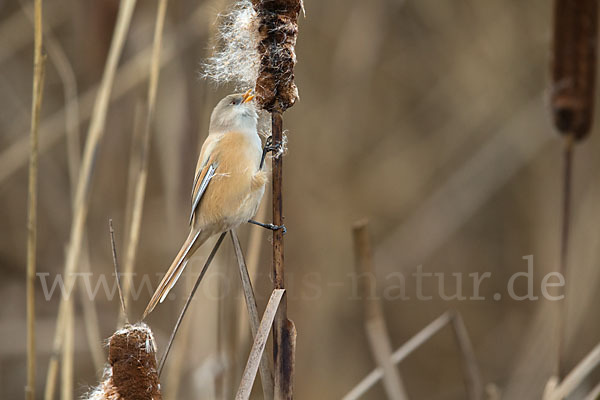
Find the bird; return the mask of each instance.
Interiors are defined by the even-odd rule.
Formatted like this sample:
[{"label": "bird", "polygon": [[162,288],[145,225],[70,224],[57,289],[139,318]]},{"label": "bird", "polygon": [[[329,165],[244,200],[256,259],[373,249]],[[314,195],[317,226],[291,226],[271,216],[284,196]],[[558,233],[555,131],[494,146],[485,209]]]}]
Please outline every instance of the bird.
[{"label": "bird", "polygon": [[142,320],[160,303],[162,303],[179,278],[189,260],[199,247],[211,237],[231,230],[246,222],[251,222],[270,229],[283,228],[268,224],[264,224],[251,220],[258,210],[269,177],[263,166],[265,153],[272,148],[263,147],[257,128],[258,115],[251,90],[243,94],[238,93],[226,96],[216,105],[211,115],[208,135],[203,144],[196,167],[191,196],[190,232],[153,295],[144,312]]}]

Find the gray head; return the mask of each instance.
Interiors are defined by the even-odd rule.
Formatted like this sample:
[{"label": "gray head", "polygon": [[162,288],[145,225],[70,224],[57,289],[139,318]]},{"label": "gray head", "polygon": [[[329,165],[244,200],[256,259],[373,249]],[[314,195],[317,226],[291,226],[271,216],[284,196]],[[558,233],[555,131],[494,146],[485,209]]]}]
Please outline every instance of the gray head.
[{"label": "gray head", "polygon": [[231,94],[222,99],[216,106],[211,114],[210,125],[210,133],[220,133],[234,130],[244,132],[255,133],[258,119],[258,115],[253,101],[254,97],[249,90],[246,94]]}]

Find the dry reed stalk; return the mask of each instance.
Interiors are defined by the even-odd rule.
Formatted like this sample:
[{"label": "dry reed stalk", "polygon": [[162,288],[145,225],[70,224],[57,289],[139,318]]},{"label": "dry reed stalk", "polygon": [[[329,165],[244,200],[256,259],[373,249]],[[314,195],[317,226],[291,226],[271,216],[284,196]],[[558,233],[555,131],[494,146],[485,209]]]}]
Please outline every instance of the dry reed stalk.
[{"label": "dry reed stalk", "polygon": [[[73,220],[71,228],[68,250],[64,273],[65,284],[70,287],[76,271],[80,253],[82,240],[89,203],[89,198],[97,150],[104,133],[104,129],[112,85],[114,81],[117,65],[121,55],[125,39],[135,6],[136,0],[124,0],[120,6],[114,34],[97,97],[92,114],[76,191]],[[63,325],[64,312],[60,311],[66,307],[65,300],[61,299],[55,334],[55,343],[54,354],[59,353],[62,347]],[[56,377],[56,367],[57,359],[52,358],[49,365],[46,386],[46,400],[51,400],[53,393],[48,389],[53,388]]]},{"label": "dry reed stalk", "polygon": [[[132,223],[133,210],[136,190],[136,181],[141,170],[142,160],[141,161],[142,154],[139,150],[142,146],[142,134],[143,124],[144,106],[143,99],[139,98],[135,104],[133,125],[129,158],[128,171],[128,178],[125,209],[125,227],[130,227]],[[127,244],[130,242],[128,236],[130,229],[126,229],[123,244],[123,248],[127,249]],[[123,291],[128,294],[128,289]]]},{"label": "dry reed stalk", "polygon": [[158,375],[160,376],[164,367],[165,363],[174,340],[186,312],[200,283],[207,271],[227,232],[223,232],[219,237],[207,259],[199,276],[182,309],[171,334],[164,354],[160,361],[158,371]]},{"label": "dry reed stalk", "polygon": [[452,317],[452,325],[458,347],[462,356],[465,383],[467,394],[467,398],[471,400],[479,400],[483,398],[484,390],[482,382],[482,379],[475,355],[464,321],[459,313],[454,313]]},{"label": "dry reed stalk", "polygon": [[[148,88],[146,103],[146,116],[141,143],[140,149],[139,147],[141,164],[135,187],[133,205],[131,210],[132,214],[129,229],[124,271],[125,277],[123,290],[125,294],[125,305],[128,309],[129,302],[129,298],[128,294],[130,289],[141,228],[141,223],[144,205],[144,199],[148,174],[148,169],[151,135],[151,128],[154,118],[160,67],[161,51],[163,35],[167,6],[167,0],[160,0],[158,6],[156,18],[150,65]],[[123,320],[123,314],[119,319]]]},{"label": "dry reed stalk", "polygon": [[[111,100],[116,100],[121,98],[146,80],[149,72],[147,66],[152,52],[152,48],[144,48],[121,66],[116,74],[114,88],[111,92]],[[203,22],[210,3],[204,2],[197,7],[190,17],[184,22],[180,33],[174,32],[166,36],[160,65],[163,66],[173,59],[176,55],[185,50],[194,42],[198,25]],[[29,151],[27,133],[14,135],[20,138],[8,146],[0,155],[0,184],[27,163]],[[43,153],[64,136],[64,124],[65,110],[61,109],[40,123],[40,131],[45,133],[40,137],[39,152]],[[87,121],[92,115],[94,101],[101,85],[88,89],[79,99],[80,111],[80,123]],[[177,46],[174,44],[177,39]]]},{"label": "dry reed stalk", "polygon": [[70,295],[66,303],[64,326],[64,343],[62,348],[61,369],[61,384],[60,388],[61,392],[61,400],[73,400],[73,389],[74,350],[74,321],[75,317],[74,300]]},{"label": "dry reed stalk", "polygon": [[[45,25],[43,33],[46,51],[50,60],[56,69],[62,84],[65,98],[65,129],[67,141],[67,148],[70,184],[73,198],[74,199],[77,180],[77,172],[79,169],[80,156],[79,145],[79,111],[78,92],[76,76],[72,66],[62,46],[52,33],[51,26]],[[34,19],[33,11],[29,4],[25,4],[24,0],[20,0],[22,10],[33,25]]]},{"label": "dry reed stalk", "polygon": [[[240,244],[237,235],[233,229],[230,233],[238,264],[241,282],[247,309],[250,326],[253,339],[256,338],[259,328],[260,322],[258,313],[256,300],[249,274]],[[274,387],[272,372],[267,355],[263,353],[259,364],[264,399],[273,399]]]},{"label": "dry reed stalk", "polygon": [[[393,365],[398,364],[419,347],[421,346],[448,324],[452,326],[463,361],[464,369],[465,383],[467,394],[467,398],[473,400],[478,400],[483,398],[483,386],[481,382],[481,377],[469,337],[460,314],[452,311],[448,311],[436,319],[415,335],[399,348],[390,356],[390,360]],[[384,378],[384,368],[378,367],[370,373],[349,392],[343,398],[343,400],[357,400],[362,396],[381,379]]]},{"label": "dry reed stalk", "polygon": [[583,360],[579,362],[567,376],[552,390],[544,396],[544,400],[561,400],[568,397],[583,381],[600,363],[600,344],[597,344],[586,356]]},{"label": "dry reed stalk", "polygon": [[[566,135],[564,153],[564,177],[561,238],[560,273],[566,277],[570,224],[570,203],[573,142],[587,136],[593,121],[596,61],[598,5],[596,0],[555,0],[554,9],[554,32],[553,45],[551,101],[554,124],[561,134]],[[559,341],[557,361],[558,378],[562,379],[566,372],[563,357],[566,335],[566,300],[559,304]]]},{"label": "dry reed stalk", "polygon": [[[62,46],[52,33],[51,27],[45,26],[43,34],[48,57],[56,69],[62,84],[65,98],[65,129],[67,142],[68,166],[72,202],[74,203],[76,183],[80,160],[79,121],[79,106],[76,76],[71,64]],[[98,319],[94,303],[83,294],[79,297],[83,307],[86,336],[96,370],[101,371],[104,357],[101,345]],[[34,20],[33,10],[21,0],[21,7],[23,11],[33,24]],[[89,259],[86,264],[83,260],[88,258],[86,238],[82,247],[82,264],[87,266],[89,271]],[[80,280],[80,286],[84,286],[84,282]]]},{"label": "dry reed stalk", "polygon": [[[259,271],[259,261],[261,252],[263,237],[264,239],[263,229],[257,227],[250,230],[247,247],[247,260],[246,264],[251,283],[258,278]],[[238,331],[238,346],[244,355],[249,352],[252,344],[253,336],[251,333],[251,328],[248,314],[243,312],[239,314],[240,320],[240,328]],[[264,197],[255,218],[258,221],[264,221],[267,216],[268,201]],[[246,307],[245,298],[239,300],[238,308],[242,309]],[[266,352],[270,355],[270,350]]]},{"label": "dry reed stalk", "polygon": [[368,229],[368,220],[364,219],[355,223],[353,227],[353,237],[356,274],[360,279],[358,288],[359,296],[363,301],[365,330],[369,341],[370,349],[377,363],[383,372],[383,383],[388,399],[409,399],[399,372],[391,361],[392,347],[383,313],[383,306],[376,294],[375,285],[370,288],[368,282],[376,282],[376,275]]},{"label": "dry reed stalk", "polygon": [[[7,60],[12,58],[14,54],[18,52],[31,43],[32,38],[31,34],[32,32],[27,15],[24,16],[22,10],[17,10],[11,15],[4,19],[0,25],[0,37],[4,38],[0,49],[0,64]],[[52,28],[63,23],[69,15],[63,11],[60,2],[52,0],[44,2],[44,26]],[[31,1],[23,6],[27,13],[33,16],[35,1]]]},{"label": "dry reed stalk", "polygon": [[[266,345],[270,331],[276,317],[277,311],[281,304],[282,298],[286,289],[275,289],[272,293],[264,313],[255,337],[251,351],[243,374],[242,379],[235,398],[237,400],[245,400],[249,399],[257,372],[259,368]],[[289,341],[295,343],[295,337]]]},{"label": "dry reed stalk", "polygon": [[[410,339],[393,353],[391,357],[393,363],[397,364],[401,362],[419,347],[425,343],[433,336],[452,321],[453,316],[451,312],[446,312],[433,321]],[[383,372],[382,368],[378,367],[371,372],[342,398],[344,400],[357,400],[362,396],[374,385],[378,382],[378,380],[383,378]]]},{"label": "dry reed stalk", "polygon": [[34,66],[32,96],[30,143],[28,194],[27,241],[26,297],[27,329],[27,382],[25,388],[25,400],[31,400],[35,399],[36,361],[35,332],[35,281],[37,258],[37,204],[38,194],[37,189],[39,146],[38,147],[39,124],[43,93],[45,70],[45,57],[42,53],[42,34],[43,30],[42,23],[42,0],[35,0],[34,32]]}]

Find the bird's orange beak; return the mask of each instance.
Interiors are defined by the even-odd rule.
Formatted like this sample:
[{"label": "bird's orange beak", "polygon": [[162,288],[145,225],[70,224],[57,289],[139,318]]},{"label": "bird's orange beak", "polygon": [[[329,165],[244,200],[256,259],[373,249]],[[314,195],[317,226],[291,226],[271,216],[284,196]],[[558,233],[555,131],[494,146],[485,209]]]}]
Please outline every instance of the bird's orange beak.
[{"label": "bird's orange beak", "polygon": [[255,98],[255,95],[252,94],[253,90],[251,89],[244,94],[242,99],[242,103],[247,103],[251,101],[251,100]]}]

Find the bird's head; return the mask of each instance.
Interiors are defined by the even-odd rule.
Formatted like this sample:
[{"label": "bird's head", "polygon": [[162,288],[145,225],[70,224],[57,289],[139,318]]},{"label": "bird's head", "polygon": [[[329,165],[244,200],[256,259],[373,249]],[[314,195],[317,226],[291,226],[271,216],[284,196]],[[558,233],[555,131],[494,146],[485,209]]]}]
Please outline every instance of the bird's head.
[{"label": "bird's head", "polygon": [[256,132],[257,127],[258,115],[253,101],[254,97],[251,90],[243,94],[231,94],[222,99],[216,106],[211,114],[210,125],[210,133],[221,133],[231,131]]}]

